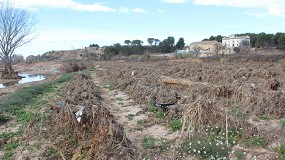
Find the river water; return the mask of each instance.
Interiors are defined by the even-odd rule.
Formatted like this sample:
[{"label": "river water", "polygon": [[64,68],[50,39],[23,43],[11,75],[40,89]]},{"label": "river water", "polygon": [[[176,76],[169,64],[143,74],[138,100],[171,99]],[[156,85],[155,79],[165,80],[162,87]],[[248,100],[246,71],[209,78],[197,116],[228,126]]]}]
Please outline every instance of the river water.
[{"label": "river water", "polygon": [[7,83],[6,83],[1,84],[0,82],[0,88],[4,88],[12,85],[17,85],[26,83],[31,82],[40,81],[45,79],[46,77],[45,75],[39,74],[20,74],[18,75],[25,78],[20,79],[19,81],[15,81]]}]

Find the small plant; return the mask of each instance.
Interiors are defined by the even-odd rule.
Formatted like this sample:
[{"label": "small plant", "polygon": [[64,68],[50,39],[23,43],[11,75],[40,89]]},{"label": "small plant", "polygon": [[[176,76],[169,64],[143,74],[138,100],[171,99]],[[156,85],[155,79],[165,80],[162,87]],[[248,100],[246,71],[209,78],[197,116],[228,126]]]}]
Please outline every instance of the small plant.
[{"label": "small plant", "polygon": [[245,154],[243,153],[246,153],[242,150],[237,150],[235,153],[235,155],[237,159],[238,160],[244,160],[245,158]]},{"label": "small plant", "polygon": [[159,148],[161,152],[163,152],[168,151],[170,147],[169,145],[169,141],[165,138],[158,138],[160,139],[155,138],[152,136],[148,136],[144,137],[142,141],[142,145],[144,149],[150,149]]},{"label": "small plant", "polygon": [[134,114],[129,114],[125,117],[127,117],[129,121],[133,120]]},{"label": "small plant", "polygon": [[156,139],[152,136],[147,136],[143,138],[142,141],[142,147],[145,149],[151,149],[155,148],[156,143]]},{"label": "small plant", "polygon": [[157,111],[157,108],[155,104],[155,102],[156,101],[152,100],[148,103],[148,111],[154,113],[158,112]]},{"label": "small plant", "polygon": [[104,88],[109,89],[107,90],[111,91],[115,89],[115,81],[113,81],[109,82],[107,85],[106,84]]},{"label": "small plant", "polygon": [[280,119],[280,127],[282,131],[285,127],[285,118],[281,118],[283,119]]},{"label": "small plant", "polygon": [[253,136],[249,139],[244,142],[245,145],[249,147],[256,146],[257,146],[261,147],[266,148],[268,144],[267,140],[263,137],[256,135]]},{"label": "small plant", "polygon": [[147,120],[145,119],[140,119],[142,120],[138,120],[137,123],[139,125],[141,125],[147,123]]},{"label": "small plant", "polygon": [[4,124],[9,121],[13,119],[12,118],[8,116],[0,114],[0,125]]},{"label": "small plant", "polygon": [[285,142],[283,142],[280,146],[274,147],[273,150],[279,154],[279,158],[280,160],[284,160],[285,158]]},{"label": "small plant", "polygon": [[161,120],[165,118],[168,114],[167,112],[156,112],[156,118],[160,119]]},{"label": "small plant", "polygon": [[122,101],[125,100],[121,97],[116,97],[116,100],[118,101]]},{"label": "small plant", "polygon": [[263,121],[264,120],[268,121],[269,119],[269,114],[265,114],[260,117]]},{"label": "small plant", "polygon": [[181,119],[182,118],[175,118],[177,119],[173,119],[173,120],[169,122],[168,127],[170,130],[171,131],[173,132],[178,131],[182,129],[182,124],[183,126]]}]

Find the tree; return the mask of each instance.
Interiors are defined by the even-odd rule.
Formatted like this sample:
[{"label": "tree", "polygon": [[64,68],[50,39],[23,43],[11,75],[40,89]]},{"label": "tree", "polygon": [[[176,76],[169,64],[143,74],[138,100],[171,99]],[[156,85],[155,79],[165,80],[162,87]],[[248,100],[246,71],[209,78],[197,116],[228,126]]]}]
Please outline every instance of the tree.
[{"label": "tree", "polygon": [[95,47],[99,48],[99,45],[97,44],[90,44],[89,47]]},{"label": "tree", "polygon": [[150,46],[152,46],[153,42],[154,42],[154,38],[148,38],[147,40]]},{"label": "tree", "polygon": [[161,42],[160,41],[159,39],[154,39],[155,45],[157,45]]},{"label": "tree", "polygon": [[277,41],[279,45],[285,45],[285,35],[284,34],[280,35],[280,36]]},{"label": "tree", "polygon": [[214,50],[215,54],[219,54],[220,50],[224,49],[223,45],[220,43],[215,43],[214,46]]},{"label": "tree", "polygon": [[182,49],[185,45],[184,38],[179,38],[178,43],[177,41],[176,48],[178,49]]},{"label": "tree", "polygon": [[19,78],[19,77],[12,67],[12,59],[15,49],[16,49],[28,43],[32,40],[31,36],[35,31],[34,29],[35,23],[28,13],[24,10],[16,9],[12,3],[6,2],[2,2],[0,5],[0,47],[1,51],[0,53],[0,57],[4,63],[5,67],[5,68],[2,74],[2,78],[7,79],[15,79]]},{"label": "tree", "polygon": [[215,37],[215,40],[221,43],[222,43],[222,38],[224,38],[220,35],[219,35]]},{"label": "tree", "polygon": [[132,43],[132,45],[142,45],[143,43],[143,41],[139,40],[134,40],[130,43]]},{"label": "tree", "polygon": [[132,43],[131,42],[130,40],[125,40],[124,43],[128,45]]},{"label": "tree", "polygon": [[197,56],[201,53],[202,47],[198,46],[194,46],[193,48],[194,52],[194,55]]},{"label": "tree", "polygon": [[215,40],[215,38],[216,37],[212,36],[208,39],[211,41]]},{"label": "tree", "polygon": [[173,47],[175,42],[175,38],[173,36],[169,36],[167,39],[167,43],[172,47]]}]

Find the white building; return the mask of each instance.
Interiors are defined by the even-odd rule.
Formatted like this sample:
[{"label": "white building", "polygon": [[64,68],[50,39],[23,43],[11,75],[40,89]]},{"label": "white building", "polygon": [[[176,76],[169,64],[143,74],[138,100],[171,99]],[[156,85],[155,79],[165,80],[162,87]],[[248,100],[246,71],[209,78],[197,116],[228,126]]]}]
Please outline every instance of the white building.
[{"label": "white building", "polygon": [[241,36],[231,35],[227,37],[223,37],[222,40],[222,44],[228,49],[233,49],[235,47],[250,47],[250,37],[248,36]]}]

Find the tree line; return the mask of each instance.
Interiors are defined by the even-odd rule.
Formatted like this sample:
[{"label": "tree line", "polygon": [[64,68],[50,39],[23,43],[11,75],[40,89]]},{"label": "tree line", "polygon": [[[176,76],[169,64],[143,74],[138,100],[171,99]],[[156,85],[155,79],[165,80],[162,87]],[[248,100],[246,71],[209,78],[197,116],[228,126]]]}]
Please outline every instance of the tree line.
[{"label": "tree line", "polygon": [[[272,47],[276,47],[281,49],[285,49],[285,33],[279,32],[278,32],[275,34],[269,34],[262,32],[257,34],[255,33],[249,33],[235,34],[238,36],[244,36],[248,35],[250,38],[250,46],[252,47],[263,48]],[[223,36],[219,35],[215,36],[211,36],[210,38],[206,38],[201,41],[210,41],[215,40],[219,42],[223,42],[222,41]]]},{"label": "tree line", "polygon": [[123,56],[136,55],[141,55],[145,53],[169,53],[173,52],[177,49],[183,49],[185,46],[184,38],[182,36],[175,44],[175,38],[172,36],[170,36],[165,39],[161,41],[158,39],[152,38],[148,38],[147,41],[148,45],[143,45],[144,41],[136,39],[134,40],[125,40],[123,45],[119,43],[113,44],[115,45],[105,46],[104,54],[103,55],[103,59],[109,59],[113,56],[119,55]]}]

